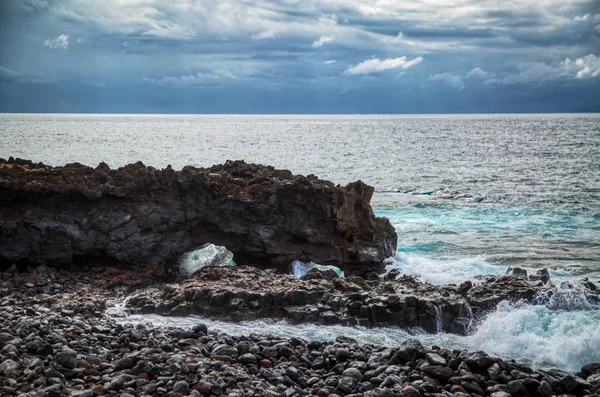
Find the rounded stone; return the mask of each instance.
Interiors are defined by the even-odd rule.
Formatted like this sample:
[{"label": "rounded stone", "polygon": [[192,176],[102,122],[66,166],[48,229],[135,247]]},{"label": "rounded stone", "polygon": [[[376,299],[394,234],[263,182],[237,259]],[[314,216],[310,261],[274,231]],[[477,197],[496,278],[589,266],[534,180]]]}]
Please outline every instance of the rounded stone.
[{"label": "rounded stone", "polygon": [[350,351],[346,349],[341,348],[337,348],[334,353],[336,360],[340,362],[347,361],[350,357]]},{"label": "rounded stone", "polygon": [[255,356],[251,353],[246,353],[248,354],[244,354],[238,358],[238,360],[241,364],[246,365],[256,365],[258,361],[257,360],[256,356]]},{"label": "rounded stone", "polygon": [[349,368],[345,370],[344,370],[342,374],[342,376],[347,377],[345,376],[350,377],[354,379],[355,381],[360,383],[363,379],[363,375],[362,374],[358,369],[354,368]]},{"label": "rounded stone", "polygon": [[188,383],[184,381],[177,381],[173,386],[173,392],[175,393],[179,393],[183,395],[187,395],[189,392],[190,387]]}]

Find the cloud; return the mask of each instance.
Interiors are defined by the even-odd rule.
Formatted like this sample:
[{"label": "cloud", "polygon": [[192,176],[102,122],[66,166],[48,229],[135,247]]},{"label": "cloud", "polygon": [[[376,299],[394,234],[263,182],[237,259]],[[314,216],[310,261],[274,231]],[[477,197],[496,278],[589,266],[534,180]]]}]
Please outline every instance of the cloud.
[{"label": "cloud", "polygon": [[187,85],[185,86],[194,85],[215,85],[220,84],[229,80],[233,80],[238,78],[226,69],[223,69],[212,72],[199,72],[194,74],[175,76],[164,76],[160,78],[143,78],[141,81],[158,85],[173,85],[180,86]]},{"label": "cloud", "polygon": [[278,33],[275,29],[271,29],[259,33],[252,36],[252,39],[258,40],[271,39],[278,37]]},{"label": "cloud", "polygon": [[573,61],[567,58],[561,64],[566,72],[571,76],[573,76],[577,79],[583,79],[599,77],[600,75],[600,56],[596,56],[592,54],[590,54],[583,57],[578,58]]},{"label": "cloud", "polygon": [[407,69],[418,64],[424,59],[420,56],[408,61],[406,56],[395,58],[391,58],[383,60],[376,58],[369,59],[360,63],[355,66],[349,66],[343,74],[350,75],[368,75],[368,74],[380,72],[397,68]]},{"label": "cloud", "polygon": [[485,71],[478,67],[476,67],[467,73],[465,76],[466,79],[478,79],[482,80],[486,78],[489,74],[489,73]]},{"label": "cloud", "polygon": [[455,75],[448,73],[444,73],[440,74],[431,75],[429,80],[440,81],[450,86],[461,90],[465,88],[465,86],[461,76]]},{"label": "cloud", "polygon": [[590,15],[591,14],[586,14],[584,15],[579,15],[574,17],[574,21],[587,21]]},{"label": "cloud", "polygon": [[50,40],[51,39],[44,40],[46,41],[42,44],[46,47],[48,47],[54,49],[67,49],[69,45],[69,35],[61,34],[57,38]]},{"label": "cloud", "polygon": [[20,4],[22,8],[29,12],[33,13],[38,12],[44,10],[48,8],[48,2],[45,0],[22,0]]},{"label": "cloud", "polygon": [[21,73],[2,66],[0,66],[0,81],[13,81],[21,77]]},{"label": "cloud", "polygon": [[534,62],[518,65],[517,72],[507,73],[503,76],[491,78],[485,81],[486,83],[499,84],[531,84],[540,85],[546,82],[569,79],[575,79],[579,80],[588,79],[592,79],[600,77],[600,57],[593,54],[588,55],[574,59],[567,58],[559,64],[551,64],[540,62]]},{"label": "cloud", "polygon": [[325,44],[334,40],[334,36],[321,36],[318,40],[314,41],[311,46],[314,48],[319,48],[323,46]]},{"label": "cloud", "polygon": [[335,61],[337,60],[329,60],[322,62],[327,65],[334,64],[338,63]]}]

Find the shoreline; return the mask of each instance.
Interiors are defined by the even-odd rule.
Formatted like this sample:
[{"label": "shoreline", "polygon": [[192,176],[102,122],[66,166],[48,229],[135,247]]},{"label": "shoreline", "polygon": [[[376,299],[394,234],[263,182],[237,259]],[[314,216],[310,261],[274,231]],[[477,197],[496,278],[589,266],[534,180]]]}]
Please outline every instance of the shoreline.
[{"label": "shoreline", "polygon": [[[392,348],[358,343],[350,338],[339,337],[336,341],[324,342],[259,335],[233,336],[218,333],[199,324],[192,329],[154,328],[140,324],[131,327],[117,322],[106,314],[107,307],[130,296],[137,291],[155,287],[168,288],[157,276],[160,269],[116,268],[92,267],[86,271],[69,271],[41,266],[24,273],[4,273],[0,287],[0,311],[5,320],[0,327],[0,384],[5,395],[92,396],[119,393],[134,395],[208,395],[246,396],[359,395],[376,396],[477,395],[499,397],[529,395],[589,395],[600,392],[600,364],[590,364],[578,373],[556,370],[536,370],[513,361],[490,357],[484,353],[424,347],[417,341],[408,341]],[[206,269],[207,274],[222,268]]]},{"label": "shoreline", "polygon": [[[535,369],[516,361],[449,347],[426,346],[411,338],[391,347],[359,342],[343,334],[327,342],[298,338],[291,329],[286,337],[216,333],[199,323],[188,329],[127,324],[127,313],[181,317],[196,315],[232,322],[279,319],[298,325],[417,329],[432,335],[470,335],[504,302],[523,302],[534,307],[548,306],[557,311],[599,310],[600,285],[587,279],[555,285],[546,268],[529,274],[522,268],[510,268],[506,275],[488,276],[458,284],[430,285],[395,269],[384,274],[385,260],[396,252],[397,235],[388,218],[375,218],[370,203],[374,189],[360,181],[342,187],[310,175],[304,176],[271,167],[237,161],[209,168],[155,169],[138,162],[112,171],[104,162],[94,169],[76,163],[57,168],[13,158],[0,161],[0,354],[0,387],[3,394],[24,397],[91,397],[103,395],[260,396],[435,396],[543,397],[562,394],[582,396],[600,392],[600,363],[592,363],[575,372]],[[295,260],[339,267],[337,271],[312,269],[300,279],[289,274]],[[184,267],[183,256],[202,251],[212,244],[221,246],[213,259]],[[124,310],[117,319],[111,308],[119,303]],[[223,261],[235,266],[205,266]]]}]

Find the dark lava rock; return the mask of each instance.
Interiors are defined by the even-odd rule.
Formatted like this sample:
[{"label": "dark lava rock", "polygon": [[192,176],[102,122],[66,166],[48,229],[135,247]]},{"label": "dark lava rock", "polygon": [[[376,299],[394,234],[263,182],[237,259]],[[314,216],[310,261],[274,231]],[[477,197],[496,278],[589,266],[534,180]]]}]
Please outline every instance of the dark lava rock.
[{"label": "dark lava rock", "polygon": [[77,357],[77,352],[72,350],[65,350],[57,353],[54,358],[57,363],[63,367],[69,369],[73,369],[77,367],[78,360]]},{"label": "dark lava rock", "polygon": [[383,260],[393,255],[396,249],[397,237],[394,228],[386,218],[375,218],[370,203],[374,189],[360,181],[341,187],[313,176],[294,175],[289,171],[238,161],[232,161],[205,169],[188,166],[177,172],[170,168],[159,170],[139,162],[114,170],[104,167],[90,168],[77,163],[55,168],[26,161],[1,160],[0,167],[0,212],[4,216],[0,228],[0,264],[19,263],[69,265],[77,258],[103,256],[132,264],[167,264],[167,270],[177,276],[181,271],[178,260],[180,255],[207,242],[212,242],[226,247],[234,253],[234,262],[287,269],[287,264],[296,259],[337,266],[345,271],[346,275],[379,272],[384,269]]},{"label": "dark lava rock", "polygon": [[508,383],[506,387],[506,392],[507,392],[513,396],[521,396],[526,397],[530,396],[530,392],[529,391],[522,380],[515,380],[508,382]]},{"label": "dark lava rock", "polygon": [[436,379],[447,381],[453,376],[453,372],[451,368],[440,366],[428,366],[423,368],[423,372],[429,376]]},{"label": "dark lava rock", "polygon": [[340,348],[335,350],[335,357],[338,362],[340,362],[347,361],[350,357],[351,356],[349,350]]}]

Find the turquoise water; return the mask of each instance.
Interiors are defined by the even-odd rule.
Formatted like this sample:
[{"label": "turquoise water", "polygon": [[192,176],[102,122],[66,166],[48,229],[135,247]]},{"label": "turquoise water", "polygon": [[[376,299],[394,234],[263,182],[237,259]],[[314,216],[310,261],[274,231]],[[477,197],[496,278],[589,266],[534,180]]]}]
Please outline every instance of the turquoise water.
[{"label": "turquoise water", "polygon": [[476,203],[441,203],[433,198],[428,202],[413,203],[394,209],[381,209],[375,211],[377,215],[388,217],[398,233],[398,252],[395,259],[399,267],[437,284],[455,282],[485,274],[503,274],[510,265],[528,268],[549,267],[552,276],[564,278],[569,276],[597,278],[600,265],[600,212],[589,210],[552,210],[547,208],[505,207]]}]

